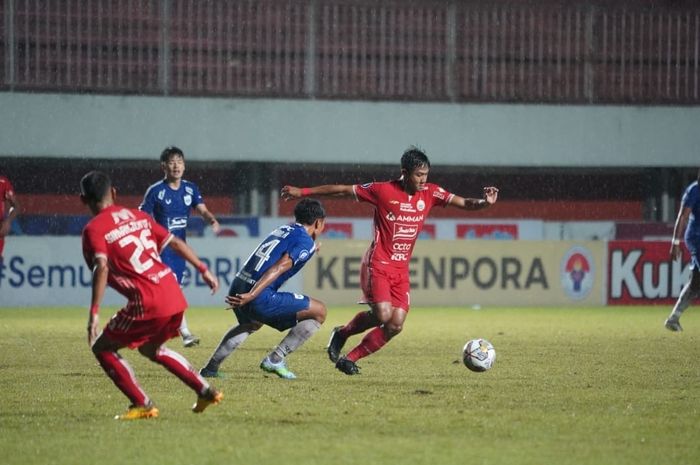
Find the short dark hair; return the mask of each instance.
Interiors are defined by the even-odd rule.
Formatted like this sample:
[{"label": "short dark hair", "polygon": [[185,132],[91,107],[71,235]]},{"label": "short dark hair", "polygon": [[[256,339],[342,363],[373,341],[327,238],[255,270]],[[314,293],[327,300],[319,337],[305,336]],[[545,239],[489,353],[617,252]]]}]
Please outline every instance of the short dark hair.
[{"label": "short dark hair", "polygon": [[163,163],[167,163],[173,155],[178,155],[184,159],[184,155],[183,151],[179,148],[175,146],[167,146],[162,152],[160,156],[160,161]]},{"label": "short dark hair", "polygon": [[108,175],[102,172],[93,170],[83,176],[80,182],[81,194],[86,201],[91,202],[101,202],[107,195],[112,186],[112,182]]},{"label": "short dark hair", "polygon": [[404,152],[401,158],[401,168],[408,173],[412,173],[415,169],[425,167],[430,168],[430,162],[427,156],[423,151],[416,147],[411,146]]},{"label": "short dark hair", "polygon": [[294,214],[296,222],[306,225],[312,225],[316,220],[325,218],[326,214],[321,202],[315,199],[309,198],[304,198],[299,201],[295,207]]}]

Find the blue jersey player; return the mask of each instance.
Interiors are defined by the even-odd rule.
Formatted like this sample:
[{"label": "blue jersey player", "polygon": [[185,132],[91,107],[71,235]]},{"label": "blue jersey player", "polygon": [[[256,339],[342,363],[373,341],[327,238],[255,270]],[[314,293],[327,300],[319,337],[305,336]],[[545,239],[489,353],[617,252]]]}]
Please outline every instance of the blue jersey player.
[{"label": "blue jersey player", "polygon": [[[196,184],[183,179],[185,168],[184,153],[178,147],[171,146],[164,149],[160,157],[161,165],[165,175],[164,179],[150,186],[147,190],[139,209],[153,216],[157,223],[168,229],[173,235],[184,241],[186,240],[186,230],[191,211],[196,210],[211,226],[215,233],[219,232],[220,226],[214,215],[207,208]],[[162,261],[171,268],[177,277],[178,283],[182,283],[185,267],[185,260],[169,246],[161,252]],[[185,348],[199,344],[199,338],[192,334],[189,329],[183,316],[180,332]]]},{"label": "blue jersey player", "polygon": [[679,321],[681,315],[690,304],[692,300],[700,295],[700,189],[699,185],[700,179],[700,170],[697,180],[689,185],[684,192],[681,202],[681,206],[675,223],[670,252],[672,259],[678,259],[681,255],[680,247],[681,235],[685,231],[684,237],[685,245],[691,255],[691,276],[689,281],[683,288],[671,313],[665,322],[665,327],[672,331],[683,331]]},{"label": "blue jersey player", "polygon": [[305,198],[296,205],[294,212],[296,222],[276,229],[259,244],[236,275],[231,285],[226,301],[234,310],[238,324],[229,329],[200,374],[206,377],[217,377],[220,364],[250,335],[264,324],[281,331],[291,329],[282,340],[261,362],[260,369],[286,379],[297,378],[286,366],[286,356],[298,348],[318,330],[326,318],[326,306],[321,302],[305,295],[289,292],[280,292],[279,288],[308,262],[316,251],[315,240],[323,230],[325,222],[325,212],[319,200]]}]

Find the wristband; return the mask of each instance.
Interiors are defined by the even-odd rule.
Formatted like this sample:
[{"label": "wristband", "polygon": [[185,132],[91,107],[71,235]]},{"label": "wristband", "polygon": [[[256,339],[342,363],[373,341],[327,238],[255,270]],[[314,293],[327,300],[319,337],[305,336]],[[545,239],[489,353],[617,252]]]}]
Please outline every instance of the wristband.
[{"label": "wristband", "polygon": [[303,188],[301,188],[301,196],[307,196],[311,195],[311,188],[305,187]]},{"label": "wristband", "polygon": [[196,267],[200,274],[203,274],[207,272],[208,271],[208,267],[207,266],[204,262],[200,262],[200,265]]},{"label": "wristband", "polygon": [[98,314],[99,310],[99,305],[95,304],[90,306],[90,314],[93,315],[93,316]]},{"label": "wristband", "polygon": [[672,244],[677,246],[680,245],[680,239],[673,239],[672,242]]}]

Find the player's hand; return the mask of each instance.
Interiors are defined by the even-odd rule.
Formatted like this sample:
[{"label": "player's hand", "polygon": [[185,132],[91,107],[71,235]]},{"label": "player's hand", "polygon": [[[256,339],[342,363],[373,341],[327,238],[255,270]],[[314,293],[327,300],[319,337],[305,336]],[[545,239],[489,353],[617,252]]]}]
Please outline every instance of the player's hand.
[{"label": "player's hand", "polygon": [[220,232],[221,228],[220,224],[219,223],[215,218],[210,225],[214,234],[218,234]]},{"label": "player's hand", "polygon": [[91,347],[98,335],[99,327],[99,315],[96,314],[94,315],[91,314],[89,317],[87,327],[87,337],[89,346]]},{"label": "player's hand", "polygon": [[227,308],[238,308],[244,306],[253,300],[254,300],[255,296],[250,293],[245,293],[241,294],[236,294],[227,296],[225,300],[229,307]]},{"label": "player's hand", "polygon": [[206,272],[201,275],[203,279],[210,288],[211,290],[211,294],[214,294],[217,290],[219,286],[219,283],[217,278],[212,274],[210,270],[207,269]]},{"label": "player's hand", "polygon": [[484,198],[489,205],[496,203],[499,191],[498,188],[491,186],[487,187],[484,187],[483,191],[484,193]]},{"label": "player's hand", "polygon": [[286,201],[299,198],[301,197],[301,189],[297,187],[286,185],[281,190],[281,198]]},{"label": "player's hand", "polygon": [[680,245],[678,244],[672,243],[672,245],[670,251],[670,255],[672,260],[676,260],[680,258],[681,256],[681,252]]}]

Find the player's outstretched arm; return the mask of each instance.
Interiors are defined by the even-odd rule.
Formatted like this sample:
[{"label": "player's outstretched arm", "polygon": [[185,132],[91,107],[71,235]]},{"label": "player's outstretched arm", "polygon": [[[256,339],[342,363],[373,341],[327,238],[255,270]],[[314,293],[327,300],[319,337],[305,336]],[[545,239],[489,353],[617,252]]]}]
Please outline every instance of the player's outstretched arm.
[{"label": "player's outstretched arm", "polygon": [[496,187],[490,186],[483,189],[484,195],[482,199],[470,198],[466,198],[454,195],[448,204],[466,210],[480,210],[488,207],[496,203],[499,191]]},{"label": "player's outstretched arm", "polygon": [[218,221],[214,215],[208,209],[204,203],[200,203],[195,207],[197,211],[202,217],[206,221],[209,223],[214,233],[217,234],[220,230],[220,225]]},{"label": "player's outstretched arm", "polygon": [[306,187],[302,188],[288,185],[284,186],[281,191],[281,198],[286,201],[303,197],[318,196],[333,196],[337,197],[354,196],[353,185],[346,185],[334,184],[332,185],[326,185],[311,187]]},{"label": "player's outstretched arm", "polygon": [[99,309],[107,284],[109,269],[105,258],[99,257],[95,259],[93,268],[92,285],[91,303],[87,326],[87,335],[88,343],[91,347],[97,337],[99,330]]},{"label": "player's outstretched arm", "polygon": [[206,264],[199,259],[192,248],[180,239],[173,236],[169,244],[176,252],[191,264],[201,273],[202,277],[214,294],[219,286],[218,280],[209,270]]},{"label": "player's outstretched arm", "polygon": [[242,307],[253,300],[266,288],[276,280],[280,276],[293,267],[293,261],[286,252],[278,261],[265,271],[265,272],[252,288],[247,293],[231,295],[227,296],[225,300],[228,305],[232,308]]}]

